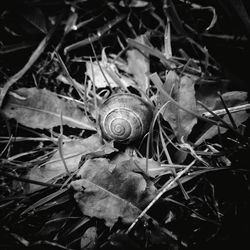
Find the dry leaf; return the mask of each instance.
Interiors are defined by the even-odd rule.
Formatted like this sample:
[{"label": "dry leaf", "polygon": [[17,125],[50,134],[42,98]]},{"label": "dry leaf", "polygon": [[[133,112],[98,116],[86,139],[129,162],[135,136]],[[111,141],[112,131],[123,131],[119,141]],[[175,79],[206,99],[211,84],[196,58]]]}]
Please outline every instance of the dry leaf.
[{"label": "dry leaf", "polygon": [[[165,83],[163,87],[170,94],[172,94],[173,99],[175,99],[180,105],[193,112],[196,112],[196,102],[194,86],[195,80],[190,77],[186,76],[179,78],[177,74],[173,71],[169,71],[167,74]],[[163,118],[168,121],[178,139],[182,138],[186,139],[191,132],[193,127],[197,122],[197,118],[193,115],[179,108],[175,105],[173,103],[169,102],[166,106],[163,112]],[[160,93],[159,99],[161,104],[169,100]]]},{"label": "dry leaf", "polygon": [[[100,62],[99,61],[100,67],[96,61],[92,62],[87,61],[86,64],[86,74],[88,75],[92,82],[94,82],[96,87],[98,88],[102,88],[106,87],[110,85],[112,87],[110,88],[117,87],[117,85],[115,82],[109,75],[106,71],[103,64]],[[99,68],[102,67],[102,70]],[[93,76],[94,74],[94,78]]]},{"label": "dry leaf", "polygon": [[[177,100],[178,98],[179,83],[180,79],[178,75],[177,75],[175,71],[168,71],[166,75],[166,79],[164,85],[163,84],[163,89],[170,94],[173,98],[173,99]],[[176,126],[176,113],[178,109],[174,103],[169,102],[165,107],[162,112],[163,118],[167,121],[168,121],[171,126],[174,127]],[[165,102],[169,101],[160,91],[159,96],[159,103],[160,107],[165,104]]]},{"label": "dry leaf", "polygon": [[[193,112],[196,112],[196,106],[195,91],[194,86],[195,80],[189,77],[185,76],[184,75],[181,79],[180,83],[179,96],[179,104]],[[178,137],[180,138],[182,137],[187,138],[187,137],[191,132],[193,127],[197,122],[197,118],[193,115],[181,109],[179,109],[177,113],[178,115],[178,119],[177,123],[178,129]]]},{"label": "dry leaf", "polygon": [[56,95],[49,91],[45,89],[29,88],[21,88],[10,94],[6,99],[2,110],[7,118],[13,118],[23,125],[27,126],[27,127],[44,129],[47,128],[52,128],[61,124],[61,120],[60,115],[62,113],[63,120],[63,125],[67,125],[71,127],[75,127],[94,131],[96,130],[95,125],[86,117],[84,112],[79,109],[73,102],[66,101],[57,97]]},{"label": "dry leaf", "polygon": [[140,214],[141,210],[139,209],[131,203],[121,198],[113,193],[108,191],[97,185],[84,179],[83,179],[72,182],[73,187],[77,192],[74,196],[83,214],[92,217],[96,217],[100,219],[105,219],[106,225],[110,227],[114,225],[120,217],[124,223],[132,223],[135,219]]},{"label": "dry leaf", "polygon": [[71,182],[73,187],[78,192],[75,194],[75,198],[78,203],[83,214],[92,217],[96,217],[101,219],[105,219],[107,226],[112,226],[120,217],[124,223],[132,223],[135,218],[140,214],[140,208],[144,208],[154,197],[156,193],[156,189],[151,181],[145,179],[144,175],[136,165],[131,160],[120,162],[117,164],[111,164],[109,160],[105,158],[100,158],[96,159],[91,159],[85,162],[79,173],[82,179]]},{"label": "dry leaf", "polygon": [[97,238],[98,234],[97,236],[97,228],[94,226],[90,227],[84,232],[84,233],[81,238],[81,249],[89,250],[94,249],[95,249],[95,242]]},{"label": "dry leaf", "polygon": [[[146,56],[136,49],[132,49],[127,51],[127,54],[128,68],[130,72],[133,76],[136,82],[138,87],[145,92],[147,89],[149,85],[149,80],[147,75],[149,72],[149,60]],[[142,44],[145,44],[145,35],[144,37],[143,35],[138,37],[134,40]]]},{"label": "dry leaf", "polygon": [[[101,138],[97,135],[93,135],[85,139],[77,140],[69,142],[65,142],[62,147],[63,156],[65,160],[67,167],[70,171],[75,171],[77,168],[82,156],[94,152],[98,152],[103,155],[109,154],[109,153],[113,152],[112,148],[102,144]],[[65,169],[61,158],[58,150],[57,150],[47,164],[38,168],[32,168],[27,175],[26,178],[43,182],[49,182],[61,175],[65,173]],[[26,192],[32,192],[40,189],[44,187],[35,184],[31,184],[26,187]]]},{"label": "dry leaf", "polygon": [[112,88],[120,86],[120,87],[125,88],[131,85],[134,85],[134,83],[131,79],[120,74],[115,63],[111,62],[105,53],[105,49],[102,52],[102,60],[98,62],[97,61],[91,62],[93,61],[87,61],[86,64],[86,73],[97,88],[103,88],[109,86]]},{"label": "dry leaf", "polygon": [[148,175],[153,178],[157,176],[166,172],[168,170],[164,167],[161,167],[161,166],[160,162],[158,162],[152,159],[148,159],[148,168],[147,170],[146,167],[146,158],[140,158],[135,156],[131,156],[128,152],[128,151],[123,152],[120,152],[112,159],[111,164],[119,164],[120,162],[127,161],[134,161],[135,164],[138,168],[146,173],[146,172],[148,169]]}]

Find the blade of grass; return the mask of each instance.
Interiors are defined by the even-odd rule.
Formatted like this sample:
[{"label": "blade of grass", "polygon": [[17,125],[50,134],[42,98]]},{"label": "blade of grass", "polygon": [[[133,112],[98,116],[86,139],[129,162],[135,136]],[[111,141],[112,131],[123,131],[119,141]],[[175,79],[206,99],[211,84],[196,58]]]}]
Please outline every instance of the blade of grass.
[{"label": "blade of grass", "polygon": [[30,243],[31,250],[32,248],[35,249],[56,249],[60,250],[58,249],[65,250],[75,250],[72,248],[70,248],[66,246],[62,245],[58,243],[46,240],[40,240],[35,242],[31,244]]},{"label": "blade of grass", "polygon": [[[9,147],[12,142],[12,140],[13,136],[11,135],[8,140],[7,143],[3,149],[0,154],[0,159],[2,156]],[[1,140],[0,143],[2,142]]]},{"label": "blade of grass", "polygon": [[[14,142],[20,142],[29,141],[46,142],[52,142],[57,143],[58,139],[56,138],[44,137],[46,138],[34,137],[11,137]],[[5,143],[9,141],[11,139],[8,137],[4,136],[0,136],[0,143]],[[69,142],[74,141],[74,139],[66,138],[68,139],[64,139],[64,142]]]},{"label": "blade of grass", "polygon": [[[229,107],[227,108],[230,113],[234,113],[242,111],[249,110],[250,108],[250,104],[248,103],[246,104],[245,104],[233,107]],[[217,110],[213,110],[213,114],[214,113],[217,115],[225,115],[227,113],[225,109],[221,109]],[[209,118],[215,116],[209,112],[205,112],[201,115],[205,116]]]},{"label": "blade of grass", "polygon": [[61,189],[53,193],[52,193],[36,202],[22,212],[21,215],[24,215],[30,212],[35,210],[37,208],[43,205],[52,200],[57,198],[63,194],[67,192],[68,192],[68,188],[64,188],[66,189]]},{"label": "blade of grass", "polygon": [[127,41],[128,45],[136,48],[142,52],[142,54],[144,50],[145,51],[149,54],[154,56],[158,58],[164,63],[168,70],[173,69],[173,66],[169,60],[159,51],[157,49],[151,48],[150,47],[139,43],[132,39],[128,38]]},{"label": "blade of grass", "polygon": [[171,29],[169,17],[167,17],[167,24],[165,28],[164,37],[165,54],[166,59],[168,59],[172,57],[172,53],[171,40]]},{"label": "blade of grass", "polygon": [[90,223],[90,218],[86,217],[85,217],[83,218],[82,218],[72,225],[72,227],[68,228],[67,229],[65,233],[64,232],[64,237],[66,237],[72,234],[83,226],[87,224],[89,221]]},{"label": "blade of grass", "polygon": [[204,221],[209,222],[216,225],[220,225],[222,224],[218,222],[202,215],[193,209],[190,208],[186,205],[173,199],[169,198],[165,198],[164,200],[168,201],[184,208],[190,211],[194,214],[195,214],[196,218],[198,218],[200,220]]},{"label": "blade of grass", "polygon": [[207,31],[214,27],[214,26],[217,21],[217,17],[215,8],[212,6],[202,6],[198,4],[190,2],[191,1],[183,0],[178,0],[181,2],[185,4],[191,5],[190,6],[194,9],[203,10],[207,10],[211,12],[213,16],[210,23],[206,29],[206,31]]},{"label": "blade of grass", "polygon": [[58,139],[58,149],[60,157],[62,161],[67,175],[70,176],[70,172],[68,168],[65,160],[63,154],[63,124],[62,126],[63,122],[63,120],[62,111],[60,114],[61,125],[60,123],[60,135]]},{"label": "blade of grass", "polygon": [[163,9],[166,17],[170,19],[173,26],[178,35],[184,36],[186,35],[186,31],[185,31],[183,26],[183,22],[180,17],[178,13],[172,0],[164,0],[163,5]]},{"label": "blade of grass", "polygon": [[26,41],[27,42],[21,42],[17,44],[10,45],[6,45],[2,47],[1,47],[0,51],[0,55],[2,55],[15,52],[21,50],[33,47],[36,45],[35,43]]},{"label": "blade of grass", "polygon": [[[162,128],[160,127],[159,126],[160,132],[161,143],[169,164],[173,164],[172,160],[168,151],[165,141],[163,137]],[[178,184],[182,192],[184,197],[186,200],[190,199],[188,195],[183,186],[179,180],[177,180],[177,184]],[[172,173],[175,178],[177,174],[175,168],[171,168]]]},{"label": "blade of grass", "polygon": [[242,138],[242,136],[236,129],[226,122],[219,116],[207,107],[206,105],[199,101],[196,102],[199,104],[211,114],[219,121],[220,121],[220,123],[224,125],[224,127],[229,129],[233,132],[238,135]]},{"label": "blade of grass", "polygon": [[62,68],[70,83],[75,89],[78,93],[82,100],[84,100],[84,92],[81,87],[80,89],[79,86],[76,81],[72,78],[69,72],[60,55],[58,52],[55,52],[56,55]]},{"label": "blade of grass", "polygon": [[22,177],[16,176],[12,174],[8,173],[5,171],[0,170],[0,175],[1,175],[5,177],[7,177],[11,179],[16,180],[27,183],[30,183],[42,186],[49,187],[54,187],[59,188],[63,185],[59,184],[56,184],[46,183],[34,180],[28,179]]},{"label": "blade of grass", "polygon": [[224,106],[224,108],[227,114],[234,129],[238,129],[237,128],[236,124],[230,112],[229,111],[227,106],[220,92],[218,92],[218,94],[223,106]]},{"label": "blade of grass", "polygon": [[106,24],[101,28],[97,30],[97,33],[89,37],[65,47],[64,52],[64,54],[66,54],[71,51],[74,50],[75,50],[89,44],[93,43],[98,40],[108,31],[114,26],[116,25],[125,19],[126,15],[120,15]]}]

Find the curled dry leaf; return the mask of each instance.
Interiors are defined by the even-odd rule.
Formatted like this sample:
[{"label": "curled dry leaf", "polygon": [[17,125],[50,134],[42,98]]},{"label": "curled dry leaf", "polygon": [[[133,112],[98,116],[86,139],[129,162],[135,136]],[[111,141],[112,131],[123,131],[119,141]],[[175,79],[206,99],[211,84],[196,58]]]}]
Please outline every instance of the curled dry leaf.
[{"label": "curled dry leaf", "polygon": [[[84,112],[77,107],[73,102],[66,101],[57,97],[56,95],[49,91],[45,89],[29,88],[21,88],[9,94],[7,100],[6,100],[2,109],[7,118],[13,118],[23,125],[33,128],[41,128],[39,129],[52,128],[58,126],[62,123],[71,127],[75,127],[94,131],[96,130],[95,125],[86,117]],[[62,114],[63,119],[61,120],[60,115]]]},{"label": "curled dry leaf", "polygon": [[[113,89],[113,87],[117,87],[117,85],[115,82],[109,75],[106,71],[104,66],[102,62],[100,61],[98,66],[98,63],[96,61],[92,62],[87,61],[86,64],[86,73],[97,88],[103,88],[110,85]],[[114,70],[114,66],[109,65],[111,66],[110,67]],[[101,66],[101,70],[100,68]]]},{"label": "curled dry leaf", "polygon": [[78,203],[83,214],[92,217],[96,217],[101,219],[105,219],[107,226],[112,226],[120,217],[124,223],[132,223],[141,211],[140,209],[145,207],[154,197],[156,193],[156,189],[151,181],[145,178],[145,176],[141,170],[136,166],[132,160],[126,160],[113,165],[107,158],[99,158],[97,159],[91,159],[86,161],[79,172],[80,180],[73,181],[71,184],[76,191],[75,198]]},{"label": "curled dry leaf", "polygon": [[[62,147],[62,153],[68,169],[71,172],[77,170],[81,157],[90,153],[98,152],[99,155],[105,155],[110,154],[114,150],[110,147],[102,144],[101,138],[97,135],[93,135],[89,137],[89,138],[67,142],[64,143]],[[57,150],[46,165],[39,167],[35,167],[30,170],[26,176],[26,178],[43,182],[49,182],[55,179],[65,173],[65,169],[61,158],[58,150]],[[35,191],[44,187],[37,185],[33,184],[29,184],[26,188],[26,193]]]},{"label": "curled dry leaf", "polygon": [[110,62],[109,62],[107,58],[106,60],[99,61],[99,65],[96,61],[92,62],[87,61],[86,64],[86,73],[97,88],[103,88],[109,86],[112,88],[120,86],[120,87],[124,88],[134,84],[132,80],[131,79],[120,74],[115,64]]}]

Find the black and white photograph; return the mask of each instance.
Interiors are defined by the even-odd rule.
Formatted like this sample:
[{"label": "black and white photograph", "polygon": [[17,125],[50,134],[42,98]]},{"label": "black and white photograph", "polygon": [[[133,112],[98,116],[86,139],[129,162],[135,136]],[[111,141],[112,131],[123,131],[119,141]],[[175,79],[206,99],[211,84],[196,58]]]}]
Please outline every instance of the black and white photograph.
[{"label": "black and white photograph", "polygon": [[232,250],[250,250],[250,37],[250,1],[246,0],[0,0],[0,250]]}]

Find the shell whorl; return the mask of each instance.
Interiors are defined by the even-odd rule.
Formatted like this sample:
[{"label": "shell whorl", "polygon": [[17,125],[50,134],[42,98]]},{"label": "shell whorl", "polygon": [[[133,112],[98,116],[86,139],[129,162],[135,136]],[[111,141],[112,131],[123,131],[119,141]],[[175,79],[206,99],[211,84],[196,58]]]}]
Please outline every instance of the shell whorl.
[{"label": "shell whorl", "polygon": [[146,133],[149,128],[152,118],[153,114],[152,107],[145,101],[139,97],[131,94],[117,94],[112,96],[105,101],[101,107],[99,111],[99,121],[100,127],[102,134],[105,139],[112,140],[125,143],[128,143],[142,136]]}]

